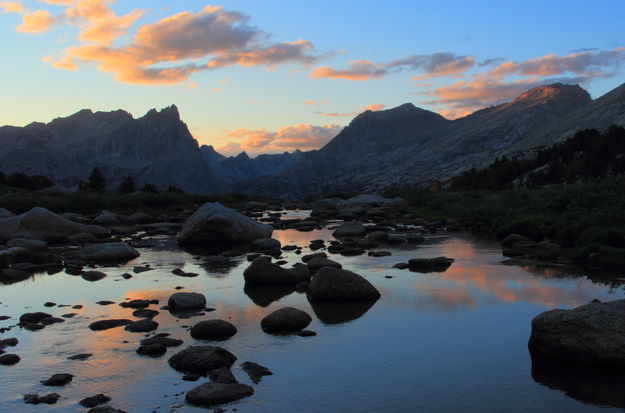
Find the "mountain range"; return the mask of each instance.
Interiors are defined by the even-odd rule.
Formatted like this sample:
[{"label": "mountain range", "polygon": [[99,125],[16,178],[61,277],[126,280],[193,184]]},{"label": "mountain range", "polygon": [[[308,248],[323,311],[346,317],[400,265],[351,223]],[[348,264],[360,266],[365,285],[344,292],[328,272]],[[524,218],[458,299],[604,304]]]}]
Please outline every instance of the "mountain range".
[{"label": "mountain range", "polygon": [[5,173],[17,172],[51,177],[58,189],[73,190],[97,165],[102,171],[113,191],[125,176],[132,176],[138,184],[152,183],[163,189],[174,185],[188,192],[203,193],[240,191],[289,198],[299,198],[336,191],[376,191],[392,185],[428,184],[436,180],[445,181],[467,169],[484,167],[502,155],[528,151],[563,141],[579,130],[589,128],[604,130],[612,124],[625,125],[625,84],[594,100],[581,86],[556,83],[531,89],[510,102],[480,110],[461,119],[449,120],[436,113],[416,107],[409,103],[388,110],[360,113],[333,139],[319,150],[265,155],[250,158],[245,152],[233,157],[222,156],[211,146],[199,146],[180,117],[176,106],[171,106],[160,111],[152,110],[137,120],[125,111],[95,112],[84,110],[65,118],[58,118],[49,123],[32,123],[24,127],[0,126],[0,170]]}]

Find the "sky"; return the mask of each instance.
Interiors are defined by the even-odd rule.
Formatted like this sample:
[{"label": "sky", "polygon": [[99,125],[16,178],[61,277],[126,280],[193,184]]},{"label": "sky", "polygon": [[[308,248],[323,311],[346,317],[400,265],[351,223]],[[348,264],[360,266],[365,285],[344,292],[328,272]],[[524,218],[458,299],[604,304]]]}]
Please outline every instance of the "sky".
[{"label": "sky", "polygon": [[625,2],[608,0],[582,1],[425,1],[319,0],[311,2],[241,0],[216,3],[185,0],[42,0],[0,1],[0,47],[3,57],[0,68],[0,125],[23,126],[33,121],[47,122],[87,108],[97,111],[123,109],[138,117],[153,108],[159,109],[175,104],[196,140],[230,156],[245,150],[249,155],[320,148],[362,111],[388,109],[408,102],[454,119],[481,108],[509,101],[532,87],[557,82],[583,85],[594,99],[625,82],[625,40],[622,19],[625,14]]}]

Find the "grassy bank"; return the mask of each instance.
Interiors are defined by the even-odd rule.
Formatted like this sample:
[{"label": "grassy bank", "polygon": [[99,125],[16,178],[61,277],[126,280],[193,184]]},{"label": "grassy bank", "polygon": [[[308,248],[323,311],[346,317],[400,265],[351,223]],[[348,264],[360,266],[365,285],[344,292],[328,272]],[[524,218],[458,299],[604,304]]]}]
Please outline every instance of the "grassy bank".
[{"label": "grassy bank", "polygon": [[220,202],[225,205],[233,208],[237,208],[252,200],[259,201],[272,201],[271,199],[243,194],[235,194],[198,195],[179,193],[150,193],[138,192],[129,194],[84,192],[52,192],[5,189],[0,192],[0,208],[4,208],[19,214],[37,206],[46,208],[58,213],[70,212],[84,214],[96,214],[103,210],[107,210],[119,213],[147,212],[154,214],[159,214],[187,209],[193,210],[206,202]]},{"label": "grassy bank", "polygon": [[591,179],[573,184],[554,185],[535,189],[523,188],[491,192],[487,191],[456,192],[452,191],[431,192],[412,188],[398,188],[387,191],[385,196],[401,196],[411,203],[405,210],[427,219],[448,219],[457,220],[469,229],[493,235],[500,239],[512,233],[518,233],[534,240],[548,239],[561,245],[567,258],[586,265],[625,271],[625,176]]}]

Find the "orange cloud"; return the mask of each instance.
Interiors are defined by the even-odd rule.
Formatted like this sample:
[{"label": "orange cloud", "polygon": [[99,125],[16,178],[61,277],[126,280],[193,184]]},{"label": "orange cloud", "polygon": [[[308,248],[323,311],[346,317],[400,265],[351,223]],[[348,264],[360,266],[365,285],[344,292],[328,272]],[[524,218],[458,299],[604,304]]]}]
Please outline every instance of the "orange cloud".
[{"label": "orange cloud", "polygon": [[[74,24],[82,25],[83,29],[79,36],[80,40],[99,44],[98,46],[87,44],[67,48],[52,64],[56,68],[75,70],[80,64],[94,64],[102,71],[113,74],[118,82],[141,84],[172,84],[186,81],[190,75],[199,71],[233,65],[273,67],[289,63],[308,65],[318,58],[310,53],[315,49],[309,41],[301,40],[271,44],[265,44],[267,34],[248,24],[249,18],[244,14],[234,11],[226,11],[221,7],[207,6],[195,13],[183,12],[164,18],[154,23],[141,25],[135,34],[125,46],[109,47],[112,42],[125,34],[134,23],[143,15],[143,11],[137,10],[124,16],[117,16],[109,9],[107,0],[81,0],[69,6],[65,12],[66,20]],[[60,4],[67,4],[62,0],[51,0]],[[206,58],[204,63],[194,62]]]},{"label": "orange cloud", "polygon": [[317,101],[310,99],[306,100],[303,102],[308,105],[325,105],[329,103],[328,100],[319,101],[318,103]]},{"label": "orange cloud", "polygon": [[318,149],[323,146],[331,139],[339,133],[342,128],[340,125],[332,124],[315,126],[307,124],[300,124],[293,126],[289,126],[281,128],[276,131],[269,131],[265,129],[255,130],[240,129],[229,132],[225,138],[237,139],[237,142],[231,142],[217,150],[221,153],[231,155],[243,151],[253,154],[291,151],[299,149],[304,150]]},{"label": "orange cloud", "polygon": [[22,4],[18,2],[0,2],[0,8],[2,8],[2,12],[5,13],[20,13],[20,14],[24,13],[24,10]]},{"label": "orange cloud", "polygon": [[18,26],[16,30],[23,33],[31,33],[36,34],[41,33],[49,29],[49,28],[55,21],[54,17],[47,11],[41,10],[37,10],[37,11],[25,13],[22,16],[22,23]]},{"label": "orange cloud", "polygon": [[420,71],[424,74],[414,77],[414,79],[420,79],[433,77],[450,76],[459,76],[471,68],[475,66],[475,58],[471,56],[460,56],[450,53],[440,52],[428,55],[412,55],[386,63],[375,64],[368,60],[360,60],[348,62],[348,69],[335,69],[329,66],[323,66],[315,68],[310,74],[310,78],[324,78],[341,79],[357,81],[363,81],[380,78],[392,73],[396,73],[405,70]]}]

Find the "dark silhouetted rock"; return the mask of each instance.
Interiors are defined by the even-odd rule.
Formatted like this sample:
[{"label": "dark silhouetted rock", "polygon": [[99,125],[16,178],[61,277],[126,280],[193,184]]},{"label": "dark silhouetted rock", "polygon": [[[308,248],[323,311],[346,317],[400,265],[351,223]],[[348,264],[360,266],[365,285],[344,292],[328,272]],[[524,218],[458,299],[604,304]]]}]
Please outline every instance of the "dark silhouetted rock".
[{"label": "dark silhouetted rock", "polygon": [[56,393],[52,393],[42,396],[37,395],[39,394],[25,394],[23,397],[24,402],[27,404],[32,404],[37,405],[42,403],[50,405],[55,404],[59,400],[61,396]]},{"label": "dark silhouetted rock", "polygon": [[223,320],[206,320],[198,323],[193,326],[190,331],[191,336],[196,339],[209,340],[224,340],[233,336],[238,332],[235,326],[228,322]]},{"label": "dark silhouetted rock", "polygon": [[171,311],[181,311],[200,310],[206,307],[206,299],[204,295],[200,293],[177,292],[171,295],[168,300],[168,305]]},{"label": "dark silhouetted rock", "polygon": [[74,376],[70,374],[59,373],[53,375],[49,378],[44,381],[42,381],[42,384],[48,386],[63,386],[71,382]]},{"label": "dark silhouetted rock", "polygon": [[89,328],[94,331],[100,331],[127,325],[133,321],[126,319],[110,319],[108,320],[102,320],[94,322],[89,325]]},{"label": "dark silhouetted rock", "polygon": [[410,259],[408,263],[408,267],[410,271],[423,273],[438,272],[444,272],[450,267],[454,260],[449,258],[443,257],[437,257],[435,258],[424,258]]},{"label": "dark silhouetted rock", "polygon": [[19,363],[21,359],[18,355],[14,354],[2,354],[4,355],[0,355],[0,365],[7,366],[15,365],[15,364]]},{"label": "dark silhouetted rock", "polygon": [[220,404],[227,403],[242,399],[251,396],[254,392],[253,388],[247,385],[236,383],[237,384],[225,383],[205,383],[187,392],[185,399],[187,403],[197,406],[209,407]]},{"label": "dark silhouetted rock", "polygon": [[141,345],[136,351],[138,354],[153,357],[159,357],[163,355],[167,352],[167,347],[161,344],[150,344],[146,345]]},{"label": "dark silhouetted rock", "polygon": [[171,367],[181,372],[188,373],[193,373],[205,375],[211,370],[222,367],[231,367],[236,360],[234,355],[221,347],[207,346],[192,346],[173,355],[168,361]]},{"label": "dark silhouetted rock", "polygon": [[237,383],[236,379],[229,368],[225,367],[214,369],[209,372],[209,377],[212,383]]},{"label": "dark silhouetted rock", "polygon": [[88,408],[94,407],[100,405],[107,403],[111,400],[111,398],[103,394],[100,394],[93,396],[82,399],[79,403],[82,406]]},{"label": "dark silhouetted rock", "polygon": [[269,375],[274,375],[268,368],[256,363],[247,361],[241,364],[242,369],[248,374],[253,383],[258,384],[262,379],[262,377]]},{"label": "dark silhouetted rock", "polygon": [[142,319],[144,320],[135,321],[130,323],[126,325],[125,330],[132,332],[147,332],[152,331],[157,329],[159,324],[157,322],[150,319]]},{"label": "dark silhouetted rock", "polygon": [[87,271],[82,274],[81,277],[87,281],[93,282],[98,281],[108,276],[106,275],[108,274],[98,271]]},{"label": "dark silhouetted rock", "polygon": [[265,317],[261,321],[261,327],[266,333],[276,334],[291,333],[302,330],[309,325],[312,319],[306,312],[292,307],[286,307],[275,311]]},{"label": "dark silhouetted rock", "polygon": [[366,236],[366,231],[364,225],[358,222],[345,222],[338,227],[332,234],[335,237],[351,237]]},{"label": "dark silhouetted rock", "polygon": [[306,266],[299,266],[288,269],[285,269],[276,264],[272,263],[269,257],[262,256],[255,259],[243,273],[246,283],[252,284],[277,285],[294,285],[310,279],[310,274]]},{"label": "dark silhouetted rock", "polygon": [[380,293],[374,286],[361,276],[352,272],[329,267],[323,267],[317,273],[310,283],[307,290],[307,296],[310,301],[340,301],[363,300],[376,300],[380,297]]},{"label": "dark silhouetted rock", "polygon": [[79,260],[87,262],[108,263],[117,263],[126,262],[138,257],[141,254],[135,249],[126,243],[120,242],[116,242],[112,243],[99,243],[86,246],[79,250],[73,251],[67,254],[67,257],[73,260]]}]

